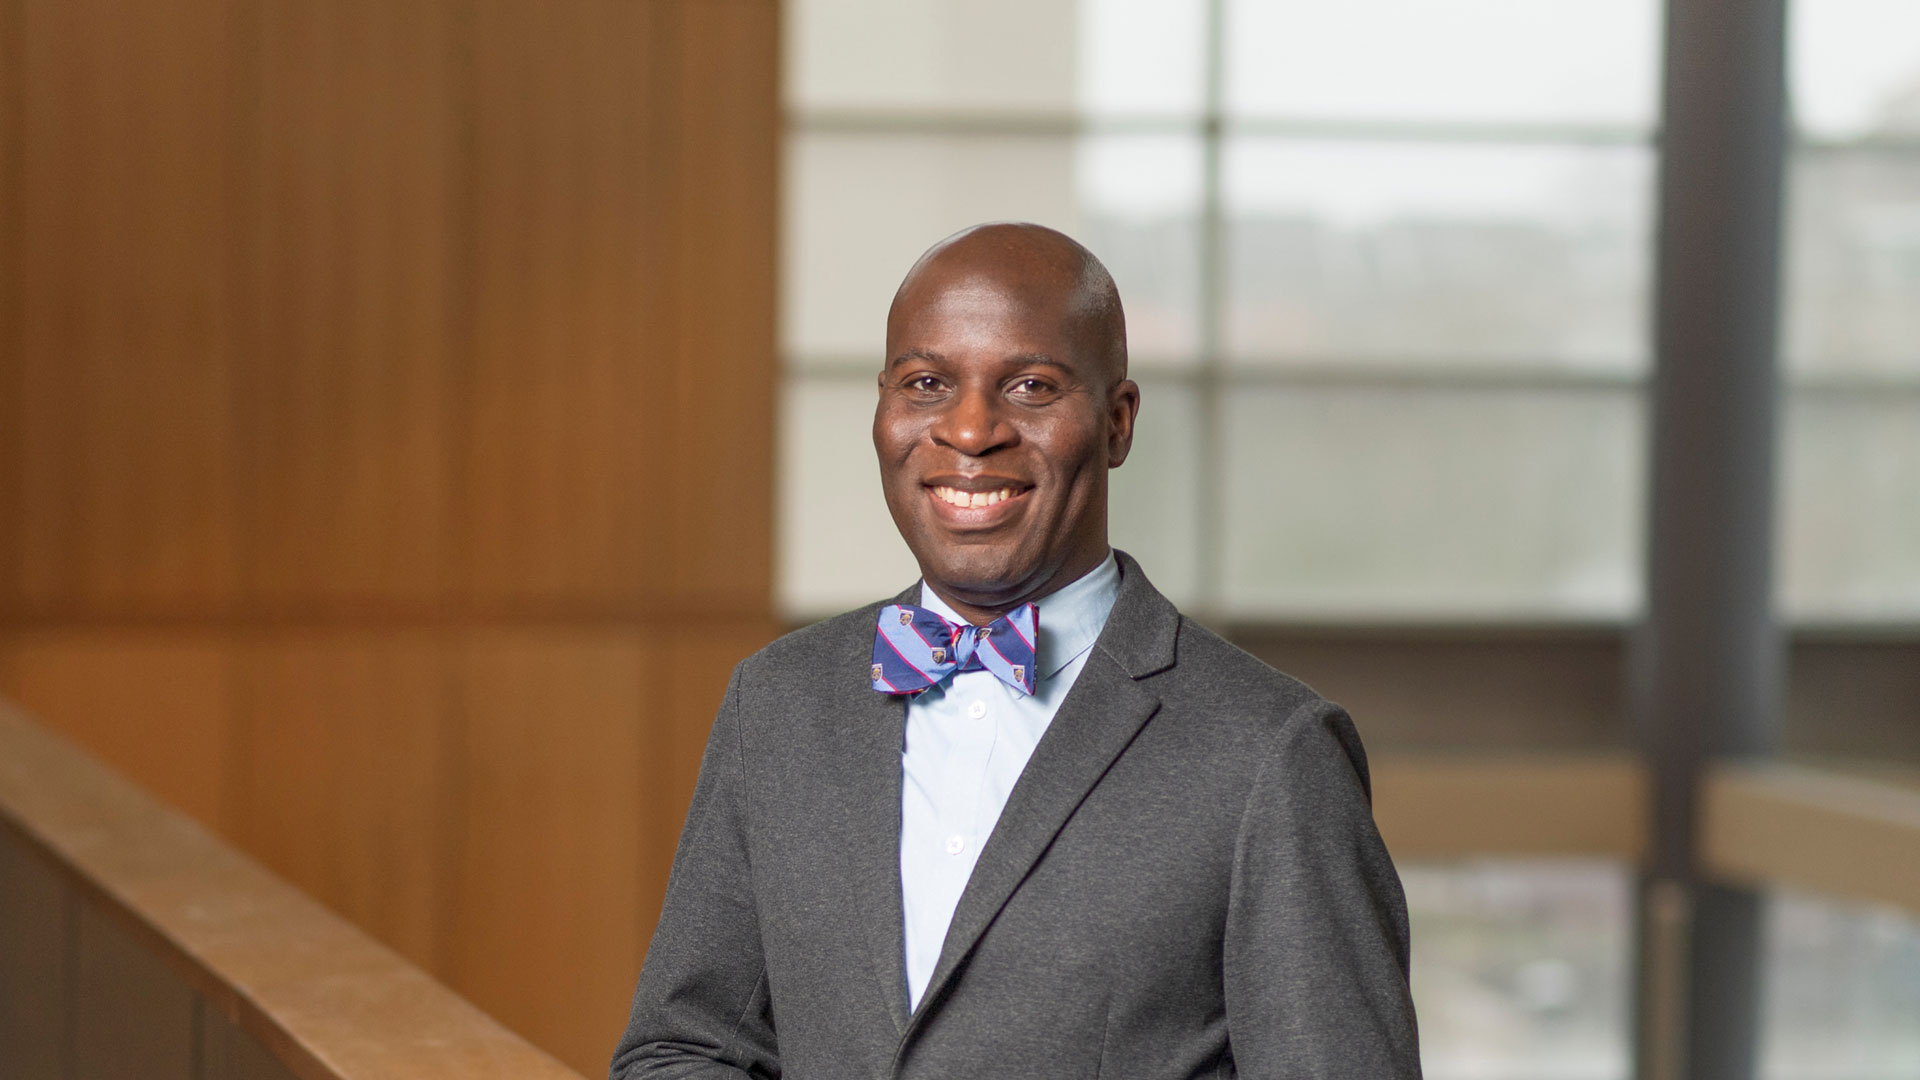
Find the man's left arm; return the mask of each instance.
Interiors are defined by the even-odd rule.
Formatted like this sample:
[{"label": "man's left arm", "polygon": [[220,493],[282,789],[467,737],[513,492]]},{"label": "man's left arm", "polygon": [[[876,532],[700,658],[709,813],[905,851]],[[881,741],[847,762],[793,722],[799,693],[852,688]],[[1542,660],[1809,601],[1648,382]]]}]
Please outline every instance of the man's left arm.
[{"label": "man's left arm", "polygon": [[1350,719],[1336,706],[1316,699],[1287,719],[1275,737],[1249,796],[1238,837],[1224,948],[1224,979],[1230,1047],[1239,1076],[1253,1080],[1285,1078],[1415,1080],[1420,1076],[1417,1034],[1409,987],[1409,936],[1406,906],[1399,880],[1373,822],[1365,755]]}]

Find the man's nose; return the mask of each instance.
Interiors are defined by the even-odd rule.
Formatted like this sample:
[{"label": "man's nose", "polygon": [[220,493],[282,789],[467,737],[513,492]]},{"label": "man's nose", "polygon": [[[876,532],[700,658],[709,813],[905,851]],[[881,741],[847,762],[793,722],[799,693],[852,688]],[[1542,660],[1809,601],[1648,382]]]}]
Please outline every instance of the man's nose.
[{"label": "man's nose", "polygon": [[1013,436],[1012,427],[1007,422],[996,394],[984,389],[963,389],[955,395],[932,429],[931,435],[936,443],[947,446],[966,456],[980,457],[1010,442]]}]

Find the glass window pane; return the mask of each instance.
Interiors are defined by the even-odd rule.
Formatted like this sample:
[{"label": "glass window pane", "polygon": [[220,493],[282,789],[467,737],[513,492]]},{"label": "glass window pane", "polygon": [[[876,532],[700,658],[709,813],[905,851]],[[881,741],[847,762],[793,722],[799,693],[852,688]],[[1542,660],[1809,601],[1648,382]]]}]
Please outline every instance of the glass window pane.
[{"label": "glass window pane", "polygon": [[1223,402],[1226,448],[1224,611],[1240,617],[1325,619],[1626,617],[1639,607],[1643,427],[1638,397],[1631,389],[1465,389],[1246,386]]},{"label": "glass window pane", "polygon": [[778,462],[778,532],[777,601],[783,614],[797,621],[809,621],[893,595],[919,578],[917,565],[896,530],[882,496],[871,432],[877,390],[869,378],[800,377],[790,379],[782,396]]},{"label": "glass window pane", "polygon": [[1190,386],[1164,379],[1141,378],[1142,409],[1137,423],[1133,448],[1126,463],[1110,476],[1110,543],[1136,557],[1156,587],[1179,605],[1191,605],[1197,599],[1200,533],[1200,511],[1196,478],[1200,473],[1203,453],[1198,394]]},{"label": "glass window pane", "polygon": [[1651,127],[1657,98],[1661,5],[1651,0],[1361,0],[1228,0],[1226,89],[1229,112],[1330,120],[1600,123]]},{"label": "glass window pane", "polygon": [[1225,339],[1230,359],[1245,363],[1408,361],[1533,364],[1629,370],[1645,365],[1650,241],[1651,153],[1639,147],[1475,146],[1248,138],[1228,143],[1224,179],[1229,230]]},{"label": "glass window pane", "polygon": [[1782,564],[1784,605],[1791,616],[1845,620],[1912,619],[1920,615],[1920,385],[1897,393],[1800,391],[1790,396],[1785,435]]},{"label": "glass window pane", "polygon": [[1131,351],[1138,364],[1189,362],[1198,336],[1198,227],[1202,161],[1198,138],[1177,136],[1095,136],[1083,138],[801,134],[789,138],[782,290],[783,346],[794,363],[878,359],[884,343],[885,313],[901,278],[925,248],[962,227],[992,220],[1030,220],[1061,229],[1079,239],[1104,260],[1119,284],[1128,317]]},{"label": "glass window pane", "polygon": [[1792,107],[1801,131],[1831,137],[1920,132],[1920,5],[1911,0],[1810,0],[1789,4]]},{"label": "glass window pane", "polygon": [[845,109],[887,111],[1177,114],[1196,112],[1201,102],[1205,5],[1187,0],[796,0],[787,11],[787,103],[801,110]]},{"label": "glass window pane", "polygon": [[1400,871],[1407,896],[1412,932],[1412,988],[1419,1025],[1424,1074],[1431,1080],[1623,1080],[1629,1073],[1628,1034],[1631,886],[1627,870],[1612,863],[1572,859],[1445,864],[1402,862]]},{"label": "glass window pane", "polygon": [[1770,896],[1765,933],[1760,1077],[1765,1080],[1891,1080],[1920,1075],[1920,924],[1912,916],[1892,909],[1829,900],[1783,890]]},{"label": "glass window pane", "polygon": [[1790,237],[1788,242],[1785,353],[1793,369],[1804,371],[1906,372],[1920,377],[1920,152],[1801,151],[1792,174]]}]

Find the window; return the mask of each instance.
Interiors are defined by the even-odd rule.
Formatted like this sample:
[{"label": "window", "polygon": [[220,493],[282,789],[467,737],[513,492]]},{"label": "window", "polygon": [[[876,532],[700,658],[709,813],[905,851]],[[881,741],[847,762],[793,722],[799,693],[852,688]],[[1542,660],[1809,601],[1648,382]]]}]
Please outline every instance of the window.
[{"label": "window", "polygon": [[1789,381],[1781,485],[1781,588],[1787,612],[1801,621],[1867,623],[1920,618],[1920,7],[1909,0],[1825,0],[1791,5],[1791,107],[1796,127],[1787,216],[1782,354]]},{"label": "window", "polygon": [[1122,288],[1143,408],[1134,458],[1114,476],[1113,536],[1183,608],[1228,620],[1619,620],[1639,610],[1642,445],[1659,7],[1645,0],[1480,0],[1438,6],[1413,0],[1148,2],[1144,0],[799,0],[788,19],[781,473],[780,604],[795,619],[830,613],[893,592],[917,573],[886,517],[867,440],[887,302],[911,261],[934,240],[980,220],[1029,219],[1067,230],[1103,257]]}]

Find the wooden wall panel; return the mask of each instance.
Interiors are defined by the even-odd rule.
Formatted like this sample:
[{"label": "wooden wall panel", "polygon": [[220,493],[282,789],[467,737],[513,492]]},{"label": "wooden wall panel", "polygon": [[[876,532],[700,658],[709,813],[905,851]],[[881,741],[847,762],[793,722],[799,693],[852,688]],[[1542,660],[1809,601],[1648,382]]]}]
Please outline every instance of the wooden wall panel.
[{"label": "wooden wall panel", "polygon": [[659,5],[597,0],[546,5],[517,0],[474,0],[472,18],[471,324],[466,328],[470,366],[459,528],[466,555],[466,584],[480,607],[633,609],[663,573],[661,533],[675,527],[665,497],[669,475],[695,465],[660,438],[671,405],[660,392],[658,318],[661,282],[657,258],[664,213],[651,178],[664,154],[654,138],[656,101],[649,84],[650,24]]},{"label": "wooden wall panel", "polygon": [[731,665],[774,634],[770,612],[778,22],[775,0],[340,0],[187,0],[161,6],[94,0],[0,0],[0,691],[199,818],[586,1071],[603,1069],[650,933],[705,737]]},{"label": "wooden wall panel", "polygon": [[229,753],[232,684],[231,645],[225,634],[174,630],[37,631],[0,637],[0,691],[170,804],[217,828],[223,823],[224,792],[231,775]]},{"label": "wooden wall panel", "polygon": [[23,400],[22,357],[18,336],[20,289],[20,216],[17,196],[20,155],[19,121],[22,90],[20,16],[20,0],[0,0],[0,620],[18,613],[22,600],[20,528],[15,524],[24,518],[25,508],[21,501],[21,424],[28,404]]},{"label": "wooden wall panel", "polygon": [[778,635],[775,625],[770,620],[733,626],[707,627],[661,635],[649,686],[658,690],[661,709],[646,726],[641,762],[643,793],[649,800],[637,864],[640,875],[640,906],[636,913],[641,960],[657,921],[679,835],[691,798],[705,745],[734,666]]},{"label": "wooden wall panel", "polygon": [[660,698],[643,638],[632,631],[556,630],[476,632],[459,658],[461,822],[449,934],[464,946],[449,954],[449,983],[502,1021],[582,1071],[603,1071],[627,1014],[639,950],[640,874],[636,866],[651,801],[645,788],[656,781],[641,765],[645,733],[660,715]]},{"label": "wooden wall panel", "polygon": [[5,574],[36,610],[116,611],[167,604],[214,611],[230,599],[235,578],[231,386],[232,107],[240,52],[235,41],[236,0],[200,0],[162,5],[103,0],[25,0],[20,15],[21,92],[18,163],[19,324],[15,333],[22,411],[17,442],[21,513],[15,563]]},{"label": "wooden wall panel", "polygon": [[282,631],[243,647],[238,662],[230,834],[241,846],[278,873],[426,969],[438,967],[445,821],[450,780],[444,718],[448,673],[438,635],[416,632]]},{"label": "wooden wall panel", "polygon": [[655,410],[673,418],[671,451],[683,467],[670,470],[667,507],[675,524],[666,553],[677,606],[755,617],[767,610],[772,587],[773,428],[775,387],[774,289],[777,143],[765,133],[778,130],[779,42],[776,5],[765,0],[679,0],[664,46],[674,129],[671,294],[673,356],[670,408]]},{"label": "wooden wall panel", "polygon": [[72,1065],[70,1080],[122,1080],[136,1075],[145,1080],[197,1080],[194,1046],[198,1003],[192,989],[157,956],[91,903],[78,904],[76,959],[73,966]]},{"label": "wooden wall panel", "polygon": [[419,609],[440,598],[447,547],[451,328],[456,291],[454,185],[458,164],[452,0],[344,0],[322,4],[263,0],[258,6],[258,96],[249,126],[244,357],[239,370],[241,434],[240,483],[246,582],[254,596],[276,611],[320,606]]},{"label": "wooden wall panel", "polygon": [[0,1063],[5,1063],[5,1075],[12,1080],[66,1080],[67,947],[71,934],[69,894],[53,869],[6,825],[0,825]]},{"label": "wooden wall panel", "polygon": [[271,1053],[225,1017],[206,1008],[202,1020],[199,1080],[295,1080],[294,1074]]}]

